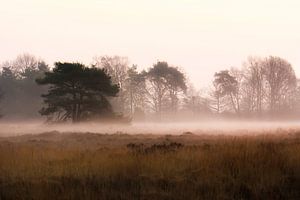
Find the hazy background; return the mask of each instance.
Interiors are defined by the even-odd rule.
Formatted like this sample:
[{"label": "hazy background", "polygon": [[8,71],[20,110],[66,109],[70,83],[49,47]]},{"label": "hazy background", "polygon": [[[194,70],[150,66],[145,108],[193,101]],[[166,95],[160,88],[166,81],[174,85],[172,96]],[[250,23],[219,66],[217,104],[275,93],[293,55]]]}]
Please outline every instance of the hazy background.
[{"label": "hazy background", "polygon": [[205,0],[201,1],[189,0],[100,0],[0,0],[0,62],[14,58],[17,54],[28,52],[41,57],[49,63],[56,61],[78,61],[89,64],[95,55],[117,55],[128,56],[131,62],[139,65],[139,68],[148,68],[158,60],[166,60],[171,64],[183,67],[197,88],[207,86],[212,79],[214,72],[233,66],[240,67],[248,55],[261,56],[276,55],[286,59],[292,64],[298,77],[300,76],[300,1],[296,0],[254,0],[250,1],[242,0]]}]

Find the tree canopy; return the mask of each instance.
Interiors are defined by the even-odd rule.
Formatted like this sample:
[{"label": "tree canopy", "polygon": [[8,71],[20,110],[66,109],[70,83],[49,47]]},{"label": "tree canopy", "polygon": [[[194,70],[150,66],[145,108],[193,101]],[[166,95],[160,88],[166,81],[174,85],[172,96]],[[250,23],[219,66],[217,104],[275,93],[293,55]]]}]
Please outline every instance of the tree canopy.
[{"label": "tree canopy", "polygon": [[238,90],[238,82],[235,77],[230,74],[228,70],[224,70],[217,73],[215,73],[214,78],[215,76],[214,83],[213,83],[216,87],[216,92],[215,90],[216,95],[218,98],[225,97],[229,97],[231,104],[231,105],[234,109],[236,113],[239,113],[239,104],[237,96]]},{"label": "tree canopy", "polygon": [[107,74],[105,70],[93,67],[87,67],[79,63],[64,63],[56,62],[53,71],[45,73],[45,77],[36,80],[39,85],[50,85],[49,89],[47,94],[43,94],[44,102],[46,106],[41,109],[40,113],[45,116],[47,116],[49,120],[60,121],[72,120],[72,122],[77,122],[93,118],[107,116],[112,116],[113,114],[112,108],[107,98],[107,97],[111,96],[113,97],[117,95],[119,88],[117,84],[112,84],[111,77]]},{"label": "tree canopy", "polygon": [[[164,107],[175,112],[178,108],[178,92],[184,92],[187,88],[184,74],[175,67],[169,66],[167,62],[157,62],[153,67],[148,70],[148,72],[145,72],[146,79],[148,83],[147,92],[149,99],[150,97],[150,102],[154,111],[160,115],[161,115],[163,108]],[[163,105],[165,104],[170,106]]]},{"label": "tree canopy", "polygon": [[0,88],[3,93],[3,98],[1,104],[2,109],[1,111],[3,115],[6,119],[26,119],[26,120],[39,118],[40,116],[38,112],[42,104],[41,94],[47,91],[47,86],[40,87],[36,84],[35,79],[43,77],[45,72],[49,70],[48,66],[42,59],[38,59],[34,56],[30,54],[21,54],[14,59],[3,63],[0,66]]}]

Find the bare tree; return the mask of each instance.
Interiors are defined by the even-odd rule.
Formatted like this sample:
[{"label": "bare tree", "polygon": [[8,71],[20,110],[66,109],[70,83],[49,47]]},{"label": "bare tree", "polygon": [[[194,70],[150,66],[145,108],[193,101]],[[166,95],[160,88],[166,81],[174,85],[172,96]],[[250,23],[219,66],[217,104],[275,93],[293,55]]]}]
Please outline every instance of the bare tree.
[{"label": "bare tree", "polygon": [[264,71],[262,63],[262,59],[255,57],[249,57],[247,61],[247,62],[244,63],[244,68],[243,72],[244,76],[245,79],[242,87],[243,93],[243,102],[245,106],[245,110],[249,112],[253,112],[253,111],[260,114],[262,113],[264,96],[265,91],[264,85],[265,87]]},{"label": "bare tree", "polygon": [[291,98],[293,92],[295,92],[297,81],[296,83],[296,78],[295,73],[290,63],[283,59],[282,58],[270,56],[263,61],[263,66],[264,74],[267,84],[267,94],[269,105],[270,111],[273,112],[283,110],[285,110],[289,107]]},{"label": "bare tree", "polygon": [[295,111],[298,115],[299,113],[300,115],[300,79],[297,79],[297,88],[295,94],[294,93],[295,99],[294,103]]},{"label": "bare tree", "polygon": [[240,107],[242,96],[242,87],[244,80],[244,76],[243,71],[237,68],[232,67],[229,72],[230,75],[235,78],[236,82],[235,90],[232,94],[233,101],[236,108],[237,113],[240,113],[241,111],[241,105]]},{"label": "bare tree", "polygon": [[129,68],[129,62],[127,57],[113,56],[114,57],[106,56],[97,56],[99,57],[94,57],[94,65],[97,67],[104,68],[107,72],[112,78],[112,81],[116,84],[118,84],[120,88],[123,88],[123,85],[127,77],[127,72]]},{"label": "bare tree", "polygon": [[220,90],[218,85],[214,80],[213,84],[213,88],[211,90],[210,94],[209,94],[211,99],[210,102],[210,108],[218,114],[222,112],[224,108],[224,106],[222,100],[223,95],[221,94],[221,90]]},{"label": "bare tree", "polygon": [[18,56],[17,57],[14,61],[11,62],[11,66],[14,73],[18,75],[17,76],[21,78],[22,77],[25,75],[23,74],[27,72],[25,71],[31,70],[29,71],[37,70],[38,68],[39,63],[42,62],[33,55],[26,53]]},{"label": "bare tree", "polygon": [[211,106],[210,108],[211,101],[206,97],[204,97],[205,92],[197,90],[193,85],[193,84],[189,82],[187,88],[185,95],[184,93],[183,106],[184,110],[186,110],[193,116],[198,116],[202,114],[206,114],[211,113]]},{"label": "bare tree", "polygon": [[127,78],[128,78],[128,76],[127,72],[129,68],[129,62],[127,57],[113,56],[114,57],[106,56],[97,56],[99,57],[94,57],[93,62],[93,64],[97,67],[104,68],[111,77],[114,84],[118,84],[120,90],[117,98],[114,98],[115,102],[114,103],[112,99],[112,104],[113,104],[117,111],[124,112],[122,113],[126,112],[126,107],[125,103],[126,95],[124,86]]}]

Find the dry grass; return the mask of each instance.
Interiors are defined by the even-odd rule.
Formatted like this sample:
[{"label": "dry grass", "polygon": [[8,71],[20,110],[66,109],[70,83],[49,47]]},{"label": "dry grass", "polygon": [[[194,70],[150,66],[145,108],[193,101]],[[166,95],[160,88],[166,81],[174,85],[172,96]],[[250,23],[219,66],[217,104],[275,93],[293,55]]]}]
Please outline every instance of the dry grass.
[{"label": "dry grass", "polygon": [[[187,133],[178,136],[164,135],[129,135],[120,133],[112,135],[86,133],[82,134],[71,133],[61,134],[56,132],[7,138],[0,138],[0,199],[140,199],[300,199],[300,134],[295,131],[282,131],[272,134],[249,136],[224,136],[195,135]],[[171,144],[182,144],[177,146]]]}]

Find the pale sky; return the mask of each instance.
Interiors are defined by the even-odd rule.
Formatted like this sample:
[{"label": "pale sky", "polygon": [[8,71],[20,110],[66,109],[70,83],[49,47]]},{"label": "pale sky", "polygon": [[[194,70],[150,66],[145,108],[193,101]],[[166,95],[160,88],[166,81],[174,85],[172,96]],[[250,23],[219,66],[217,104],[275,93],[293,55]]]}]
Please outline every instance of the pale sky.
[{"label": "pale sky", "polygon": [[298,77],[300,77],[300,0],[295,0],[0,0],[0,62],[13,59],[20,53],[30,53],[42,58],[50,64],[56,61],[78,61],[89,65],[95,55],[117,55],[129,57],[132,64],[138,64],[141,69],[150,67],[158,60],[165,61],[184,69],[196,87],[200,88],[207,85],[212,80],[214,72],[234,66],[239,68],[248,56],[266,56],[270,55],[279,56],[288,60],[293,66]]}]

